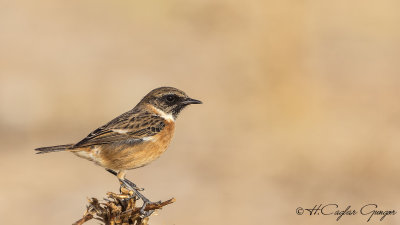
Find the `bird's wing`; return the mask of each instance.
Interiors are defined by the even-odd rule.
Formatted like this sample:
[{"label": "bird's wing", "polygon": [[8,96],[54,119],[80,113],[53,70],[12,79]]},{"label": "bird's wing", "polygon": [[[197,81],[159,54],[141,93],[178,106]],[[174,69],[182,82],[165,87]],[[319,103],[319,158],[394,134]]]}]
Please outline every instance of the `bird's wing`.
[{"label": "bird's wing", "polygon": [[164,119],[156,115],[149,113],[142,113],[128,112],[116,118],[105,125],[97,129],[91,133],[85,138],[76,144],[75,144],[73,148],[79,148],[92,146],[96,145],[117,143],[120,142],[139,143],[145,140],[146,137],[150,137],[155,135],[161,131],[165,126]]}]

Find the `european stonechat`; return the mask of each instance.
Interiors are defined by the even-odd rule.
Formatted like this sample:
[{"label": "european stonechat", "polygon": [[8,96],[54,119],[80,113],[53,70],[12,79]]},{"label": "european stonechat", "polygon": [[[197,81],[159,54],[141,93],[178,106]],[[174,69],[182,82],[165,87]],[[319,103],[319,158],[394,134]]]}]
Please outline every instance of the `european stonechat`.
[{"label": "european stonechat", "polygon": [[144,208],[150,201],[141,194],[135,184],[125,178],[125,174],[126,170],[138,168],[146,165],[159,157],[167,148],[173,136],[175,127],[175,121],[182,110],[187,106],[191,104],[201,104],[201,101],[190,98],[182,91],[172,87],[160,87],[149,92],[133,109],[119,116],[90,133],[87,137],[77,143],[37,148],[37,154],[64,151],[71,152],[78,156],[89,160],[104,168],[111,173],[117,176],[121,184],[135,192],[138,197],[142,199],[144,203],[140,211],[144,214]]}]

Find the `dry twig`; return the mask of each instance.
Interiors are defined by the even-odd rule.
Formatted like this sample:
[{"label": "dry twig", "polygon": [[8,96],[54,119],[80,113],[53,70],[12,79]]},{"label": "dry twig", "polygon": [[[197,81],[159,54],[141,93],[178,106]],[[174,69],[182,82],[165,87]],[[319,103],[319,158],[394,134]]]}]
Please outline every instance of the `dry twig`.
[{"label": "dry twig", "polygon": [[[96,198],[92,198],[88,199],[89,203],[87,207],[86,211],[81,219],[74,223],[73,225],[81,225],[89,220],[94,219],[101,221],[104,225],[147,225],[149,217],[143,218],[140,213],[140,207],[136,207],[137,200],[133,195],[132,191],[128,191],[123,189],[123,194],[118,194],[110,192],[107,193],[107,198],[104,199],[104,201],[100,202]],[[153,203],[146,206],[144,210],[147,211],[160,209],[164,206],[175,202],[174,198],[170,199],[160,203]]]}]

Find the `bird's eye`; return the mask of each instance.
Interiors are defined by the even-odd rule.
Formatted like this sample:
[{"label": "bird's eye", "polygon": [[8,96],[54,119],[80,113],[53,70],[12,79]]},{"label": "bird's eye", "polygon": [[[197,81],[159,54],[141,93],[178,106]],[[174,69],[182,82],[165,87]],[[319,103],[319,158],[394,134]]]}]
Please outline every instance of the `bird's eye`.
[{"label": "bird's eye", "polygon": [[174,102],[175,101],[175,97],[172,95],[167,95],[166,98],[167,101],[170,102]]}]

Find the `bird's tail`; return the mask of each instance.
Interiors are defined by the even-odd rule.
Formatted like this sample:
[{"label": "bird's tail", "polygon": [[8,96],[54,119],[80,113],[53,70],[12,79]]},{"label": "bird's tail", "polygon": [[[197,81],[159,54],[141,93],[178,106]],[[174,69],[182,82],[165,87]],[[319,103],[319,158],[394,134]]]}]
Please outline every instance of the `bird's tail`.
[{"label": "bird's tail", "polygon": [[73,147],[73,144],[68,144],[64,145],[59,145],[55,146],[43,147],[35,149],[36,152],[37,150],[36,154],[40,154],[53,152],[64,151],[69,149]]}]

